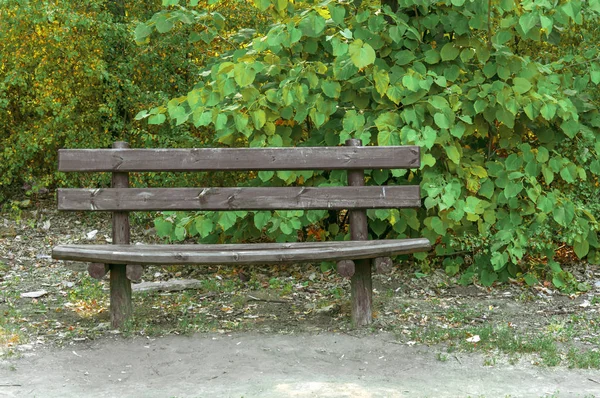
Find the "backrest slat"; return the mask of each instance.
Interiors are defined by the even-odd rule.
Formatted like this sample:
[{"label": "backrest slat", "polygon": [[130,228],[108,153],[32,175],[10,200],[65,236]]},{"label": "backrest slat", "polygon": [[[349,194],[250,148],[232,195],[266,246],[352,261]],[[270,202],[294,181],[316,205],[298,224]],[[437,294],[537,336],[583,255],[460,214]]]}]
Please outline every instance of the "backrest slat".
[{"label": "backrest slat", "polygon": [[420,195],[419,186],[338,186],[334,187],[278,187],[210,188],[117,188],[95,189],[58,189],[58,210],[93,211],[139,211],[162,210],[283,210],[316,209],[330,209],[334,210],[420,207]]},{"label": "backrest slat", "polygon": [[372,147],[293,147],[271,148],[206,148],[182,149],[59,149],[59,171],[66,172],[78,171],[91,172],[108,171],[113,172],[172,171],[194,171],[295,170],[375,169],[403,169],[420,167],[420,148],[416,146]]}]

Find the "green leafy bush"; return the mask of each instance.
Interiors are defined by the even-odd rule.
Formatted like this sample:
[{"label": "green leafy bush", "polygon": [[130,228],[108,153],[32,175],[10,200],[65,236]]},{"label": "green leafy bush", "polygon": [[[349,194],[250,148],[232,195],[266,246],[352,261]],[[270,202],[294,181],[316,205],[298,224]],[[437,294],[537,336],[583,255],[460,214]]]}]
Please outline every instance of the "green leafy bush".
[{"label": "green leafy bush", "polygon": [[[571,284],[570,277],[554,259],[557,244],[571,245],[579,258],[600,263],[598,208],[600,164],[600,117],[597,107],[597,86],[600,80],[597,43],[600,1],[565,0],[556,5],[549,1],[399,0],[385,3],[324,1],[320,3],[256,0],[257,6],[279,17],[268,33],[215,60],[200,76],[193,90],[169,102],[167,107],[152,109],[150,122],[163,121],[166,114],[177,123],[214,129],[214,141],[228,146],[243,140],[250,146],[339,145],[349,138],[361,138],[366,145],[416,144],[422,147],[422,168],[416,172],[374,170],[367,179],[370,185],[405,179],[421,182],[424,206],[417,211],[380,210],[369,212],[372,235],[382,237],[424,236],[437,243],[435,253],[443,256],[448,273],[456,273],[465,261],[459,253],[469,252],[472,262],[463,274],[464,283],[476,276],[484,286],[516,276],[534,284],[538,275],[546,273],[559,288]],[[240,212],[223,214],[171,215],[157,223],[164,235],[180,240],[189,235],[211,240],[270,238],[280,240],[295,239],[317,224],[327,228],[326,215],[255,214]],[[343,184],[343,173],[301,173],[293,172],[260,172],[250,185]],[[165,14],[159,14],[137,31],[139,42],[151,33]],[[328,230],[338,239],[344,239],[345,231]],[[218,33],[218,24],[207,30]]]}]

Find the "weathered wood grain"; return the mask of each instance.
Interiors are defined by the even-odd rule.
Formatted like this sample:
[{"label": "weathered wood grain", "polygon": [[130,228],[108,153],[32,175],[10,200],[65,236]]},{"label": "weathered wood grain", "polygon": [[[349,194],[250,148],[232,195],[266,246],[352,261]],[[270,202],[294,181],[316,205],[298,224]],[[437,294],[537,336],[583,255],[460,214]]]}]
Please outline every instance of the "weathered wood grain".
[{"label": "weathered wood grain", "polygon": [[[130,280],[127,278],[126,265],[115,263],[105,262],[110,264],[110,305],[111,323],[113,328],[121,328],[127,320],[131,317],[132,311],[132,293]],[[116,209],[112,215],[112,240],[114,245],[129,245],[130,241],[130,229],[129,216],[128,212],[121,209]],[[112,187],[118,189],[123,189],[127,190],[129,185],[129,177],[127,172],[116,172],[112,174]],[[129,148],[128,144],[124,142],[115,142],[112,148],[119,149]]]},{"label": "weathered wood grain", "polygon": [[109,272],[110,268],[109,265],[101,263],[90,263],[87,268],[88,272],[91,277],[96,279],[99,280],[103,279],[105,275]]},{"label": "weathered wood grain", "polygon": [[419,186],[391,186],[339,187],[255,187],[233,188],[140,188],[118,189],[111,188],[103,189],[58,189],[58,210],[93,211],[208,210],[281,210],[304,209],[329,209],[334,210],[364,208],[399,208],[420,206],[420,197]]},{"label": "weathered wood grain", "polygon": [[296,147],[274,148],[205,148],[181,149],[59,149],[59,170],[64,172],[77,171],[95,172],[104,171],[138,172],[143,171],[204,171],[217,170],[232,171],[255,170],[304,170],[367,169],[420,168],[420,147],[414,146],[374,147]]},{"label": "weathered wood grain", "polygon": [[355,264],[353,260],[339,260],[336,265],[337,271],[340,275],[346,278],[350,278],[354,275],[355,271]]},{"label": "weathered wood grain", "polygon": [[[351,312],[352,322],[355,327],[359,327],[367,325],[372,322],[372,279],[370,261],[366,259],[357,259],[354,261],[355,269],[351,279]],[[366,211],[362,209],[350,210],[349,217],[349,222],[351,237],[353,241],[368,241],[368,224]],[[360,169],[350,169],[348,172],[348,185],[353,188],[358,189],[364,188],[364,170]],[[345,144],[349,147],[360,147],[362,144],[361,140],[355,139],[348,139]]]},{"label": "weathered wood grain", "polygon": [[144,271],[144,269],[142,265],[134,264],[127,264],[126,269],[126,274],[127,278],[131,281],[140,281]]},{"label": "weathered wood grain", "polygon": [[363,259],[411,253],[430,249],[429,240],[422,238],[410,239],[367,241],[274,243],[252,244],[208,244],[186,245],[63,245],[54,247],[52,255],[54,259],[117,264],[149,264],[166,265],[189,264],[253,264],[276,263],[292,263],[341,260],[348,259]]}]

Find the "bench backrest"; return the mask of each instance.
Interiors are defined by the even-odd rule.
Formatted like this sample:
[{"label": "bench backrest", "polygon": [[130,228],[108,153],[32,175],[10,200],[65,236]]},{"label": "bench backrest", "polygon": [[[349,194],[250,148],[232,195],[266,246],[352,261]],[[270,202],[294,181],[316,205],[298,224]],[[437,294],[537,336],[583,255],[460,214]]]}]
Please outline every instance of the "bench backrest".
[{"label": "bench backrest", "polygon": [[58,210],[97,211],[176,210],[255,210],[402,208],[420,206],[420,188],[414,185],[392,186],[363,186],[362,169],[399,169],[418,168],[420,164],[420,150],[418,146],[378,147],[361,147],[359,140],[349,140],[346,147],[229,148],[167,149],[127,149],[125,143],[117,143],[113,149],[63,149],[59,151],[59,172],[110,172],[123,178],[128,172],[205,171],[322,170],[347,170],[355,176],[348,187],[234,187],[172,188],[127,188],[126,183],[114,184],[112,188],[89,189],[58,189]]}]

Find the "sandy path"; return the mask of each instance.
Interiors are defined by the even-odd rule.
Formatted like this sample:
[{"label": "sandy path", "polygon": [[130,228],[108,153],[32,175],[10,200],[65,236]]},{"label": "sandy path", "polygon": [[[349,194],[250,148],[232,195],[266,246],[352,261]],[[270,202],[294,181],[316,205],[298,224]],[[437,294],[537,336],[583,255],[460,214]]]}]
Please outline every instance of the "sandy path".
[{"label": "sandy path", "polygon": [[600,397],[600,372],[536,367],[523,359],[516,365],[500,362],[492,367],[484,366],[482,356],[473,354],[450,354],[447,361],[436,360],[436,349],[395,344],[393,336],[385,334],[357,338],[343,334],[287,335],[232,334],[228,335],[199,335],[191,337],[172,336],[155,339],[110,339],[74,345],[64,348],[32,351],[17,359],[4,360],[0,368],[0,396],[13,397],[313,397],[464,397],[471,396],[500,397],[540,397],[553,394],[557,397]]}]

